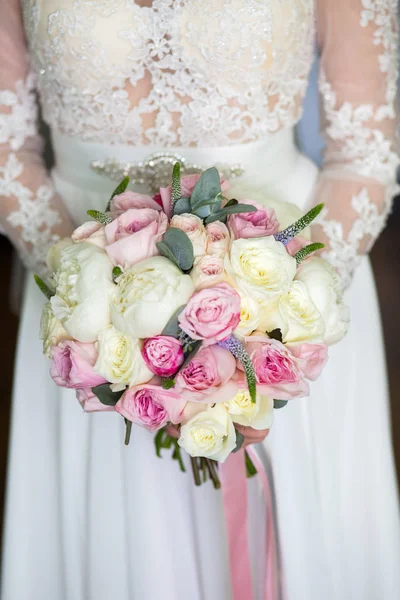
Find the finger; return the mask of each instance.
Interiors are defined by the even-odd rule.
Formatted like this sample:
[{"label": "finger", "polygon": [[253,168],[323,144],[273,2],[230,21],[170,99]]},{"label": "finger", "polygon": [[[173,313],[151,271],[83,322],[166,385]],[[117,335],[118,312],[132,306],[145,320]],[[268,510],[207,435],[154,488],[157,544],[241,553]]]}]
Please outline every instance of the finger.
[{"label": "finger", "polygon": [[174,425],[171,424],[166,427],[166,432],[172,437],[176,439],[179,439],[180,437],[180,432],[179,428]]}]

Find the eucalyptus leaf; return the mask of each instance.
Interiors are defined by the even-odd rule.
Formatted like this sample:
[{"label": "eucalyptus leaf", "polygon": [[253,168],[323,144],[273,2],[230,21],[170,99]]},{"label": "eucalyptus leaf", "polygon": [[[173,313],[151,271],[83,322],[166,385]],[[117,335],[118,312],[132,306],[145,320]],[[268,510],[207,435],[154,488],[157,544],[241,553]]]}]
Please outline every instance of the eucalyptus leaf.
[{"label": "eucalyptus leaf", "polygon": [[241,433],[236,430],[236,446],[234,450],[232,451],[233,453],[238,452],[241,448],[244,442],[244,437]]},{"label": "eucalyptus leaf", "polygon": [[172,262],[179,268],[180,268],[176,258],[174,254],[171,249],[165,242],[162,241],[155,244],[158,250],[161,255],[167,258]]},{"label": "eucalyptus leaf", "polygon": [[195,212],[200,204],[206,200],[211,200],[221,193],[220,177],[218,171],[215,167],[213,167],[203,172],[194,189],[191,196],[191,203],[192,211]]},{"label": "eucalyptus leaf", "polygon": [[187,271],[192,268],[194,260],[194,255],[193,246],[191,241],[185,232],[180,229],[171,226],[164,235],[162,243],[166,244],[174,256],[176,263],[182,271]]},{"label": "eucalyptus leaf", "polygon": [[106,383],[105,384],[101,384],[92,388],[92,391],[97,397],[101,403],[107,406],[115,406],[123,394],[124,390],[117,392],[113,392],[110,388],[110,384]]},{"label": "eucalyptus leaf", "polygon": [[185,359],[178,372],[182,372],[200,350],[202,345],[202,340],[193,340],[190,351],[185,354]]},{"label": "eucalyptus leaf", "polygon": [[258,210],[253,206],[239,203],[234,205],[226,206],[211,215],[205,219],[205,223],[208,224],[217,220],[225,222],[226,218],[229,214],[234,214],[255,212]]},{"label": "eucalyptus leaf", "polygon": [[183,197],[183,198],[178,199],[173,205],[173,214],[175,215],[179,215],[187,213],[191,213],[192,211],[190,203],[190,198]]},{"label": "eucalyptus leaf", "polygon": [[117,195],[121,194],[126,191],[127,188],[129,184],[130,179],[127,175],[121,182],[114,190],[106,207],[106,211],[104,212],[108,212],[110,210],[111,200]]},{"label": "eucalyptus leaf", "polygon": [[212,208],[216,208],[214,209],[216,210],[210,212],[216,212],[214,211],[220,209],[222,202],[222,193],[219,193],[215,198],[209,199],[203,201],[198,204],[197,205],[195,210],[192,209],[193,212],[197,212],[200,208],[204,207],[209,206]]},{"label": "eucalyptus leaf", "polygon": [[225,205],[225,208],[231,206],[236,205],[238,204],[238,200],[234,199],[230,199]]},{"label": "eucalyptus leaf", "polygon": [[125,418],[126,431],[125,436],[125,440],[124,442],[126,446],[129,445],[131,435],[132,427],[132,422]]},{"label": "eucalyptus leaf", "polygon": [[181,332],[178,321],[178,317],[185,307],[184,305],[180,306],[171,317],[167,324],[162,331],[162,335],[174,337],[178,339]]},{"label": "eucalyptus leaf", "polygon": [[285,407],[288,403],[288,401],[282,400],[274,400],[274,409],[280,409]]}]

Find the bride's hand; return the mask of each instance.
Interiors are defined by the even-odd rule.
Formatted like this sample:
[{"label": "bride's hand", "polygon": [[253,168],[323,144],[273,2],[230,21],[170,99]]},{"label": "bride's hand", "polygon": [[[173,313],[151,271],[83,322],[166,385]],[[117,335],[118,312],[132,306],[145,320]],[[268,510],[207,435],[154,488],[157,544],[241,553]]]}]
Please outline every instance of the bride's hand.
[{"label": "bride's hand", "polygon": [[[253,444],[260,443],[268,436],[269,430],[256,430],[250,427],[236,425],[236,430],[244,436],[244,440],[243,447]],[[180,434],[179,428],[174,425],[168,425],[166,428],[167,433],[172,437],[179,440]]]}]

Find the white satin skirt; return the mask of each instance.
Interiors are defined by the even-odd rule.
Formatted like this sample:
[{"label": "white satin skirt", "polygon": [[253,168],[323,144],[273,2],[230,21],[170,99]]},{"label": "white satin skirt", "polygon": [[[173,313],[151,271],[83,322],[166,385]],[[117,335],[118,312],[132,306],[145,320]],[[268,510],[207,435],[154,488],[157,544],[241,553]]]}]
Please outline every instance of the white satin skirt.
[{"label": "white satin skirt", "polygon": [[[123,445],[124,423],[117,413],[84,414],[71,391],[57,388],[49,376],[49,363],[42,355],[38,332],[43,299],[28,275],[17,352],[3,551],[2,600],[230,600],[231,594],[227,547],[221,493],[206,485],[196,489],[190,472],[183,474],[167,454],[162,460],[155,456],[152,434],[135,427],[129,448]],[[292,400],[285,408],[275,412],[275,423],[260,451],[267,466],[274,491],[274,516],[278,531],[286,600],[398,600],[400,596],[400,521],[389,425],[387,382],[378,304],[369,262],[363,260],[346,298],[353,316],[348,338],[331,349],[329,362],[320,380],[312,385],[310,398]],[[215,163],[240,164],[244,170],[243,180],[268,191],[269,195],[305,206],[310,197],[317,174],[315,166],[296,150],[291,130],[259,143],[213,149],[180,148],[175,150],[189,161],[209,167]],[[57,165],[52,178],[76,222],[84,222],[87,208],[103,209],[114,183],[91,171],[90,161],[113,158],[124,161],[141,161],[158,148],[115,147],[85,143],[54,135],[54,145]],[[249,480],[250,538],[255,600],[265,600],[263,552],[266,508],[258,479]]]}]

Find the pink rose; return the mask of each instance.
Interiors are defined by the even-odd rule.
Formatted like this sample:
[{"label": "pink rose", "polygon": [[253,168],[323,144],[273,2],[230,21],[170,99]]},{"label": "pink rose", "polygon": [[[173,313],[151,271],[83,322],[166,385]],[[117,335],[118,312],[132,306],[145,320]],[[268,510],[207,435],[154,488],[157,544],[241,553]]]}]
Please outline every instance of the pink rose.
[{"label": "pink rose", "polygon": [[305,377],[313,381],[315,381],[320,375],[328,359],[328,345],[321,343],[316,344],[306,343],[294,343],[285,345],[298,360]]},{"label": "pink rose", "polygon": [[159,211],[163,210],[162,209],[159,203],[151,197],[146,195],[133,192],[133,191],[128,190],[116,196],[111,200],[110,209],[112,214],[118,216],[132,208],[138,209],[147,208]]},{"label": "pink rose", "polygon": [[291,256],[294,256],[297,252],[310,243],[310,241],[303,237],[299,235],[293,238],[286,246],[286,248],[288,252]]},{"label": "pink rose", "polygon": [[85,388],[81,389],[76,389],[76,396],[82,407],[85,412],[114,412],[115,410],[114,406],[108,406],[100,402],[96,395],[92,392],[91,388]]},{"label": "pink rose", "polygon": [[241,200],[240,203],[254,206],[257,210],[256,212],[242,213],[230,215],[228,219],[228,226],[233,233],[236,239],[241,238],[250,238],[270,236],[278,232],[279,228],[279,223],[274,209],[266,207],[251,200]]},{"label": "pink rose", "polygon": [[[181,191],[182,197],[190,197],[192,194],[196,184],[200,178],[200,174],[193,174],[181,178]],[[165,188],[160,188],[160,193],[164,212],[169,216],[171,215],[172,203],[172,185]],[[220,179],[221,187],[223,192],[227,191],[230,187],[228,182],[221,177]]]},{"label": "pink rose", "polygon": [[53,347],[51,351],[52,357],[52,362],[50,372],[52,378],[58,386],[77,389],[96,386],[106,382],[102,376],[95,372],[93,368],[98,355],[95,344],[89,343],[82,343],[71,340],[64,340],[58,345]]},{"label": "pink rose", "polygon": [[206,255],[201,257],[192,270],[190,274],[196,290],[199,290],[208,287],[214,286],[224,281],[225,275],[224,263],[223,259],[215,256]]},{"label": "pink rose", "polygon": [[184,360],[184,356],[181,343],[173,337],[160,335],[155,337],[149,338],[144,342],[142,349],[142,356],[148,368],[154,373],[162,377],[169,377],[177,372]]},{"label": "pink rose", "polygon": [[262,334],[256,334],[246,338],[246,346],[252,361],[258,384],[257,388],[260,394],[272,397],[279,400],[287,400],[297,397],[303,397],[309,395],[309,387],[304,378],[304,374],[299,365],[299,362],[283,344]]},{"label": "pink rose", "polygon": [[153,256],[159,254],[155,243],[160,242],[168,226],[168,219],[164,213],[156,210],[143,208],[145,209],[130,209],[126,212],[122,214],[110,223],[105,226],[105,233],[108,243],[106,250],[110,258],[115,265],[127,266],[131,266]]},{"label": "pink rose", "polygon": [[191,361],[176,377],[176,386],[180,389],[182,398],[188,401],[203,402],[224,402],[228,401],[235,396],[237,389],[237,382],[231,381],[236,369],[236,361],[230,352],[216,345],[204,347],[195,355]]},{"label": "pink rose", "polygon": [[240,321],[240,296],[232,287],[225,283],[201,290],[193,295],[188,302],[185,308],[180,314],[178,319],[181,329],[193,339],[200,340],[204,340],[205,345],[210,345],[224,340],[231,335],[238,325]]},{"label": "pink rose", "polygon": [[99,223],[95,221],[91,221],[83,224],[75,230],[72,234],[71,238],[73,242],[86,242],[91,243],[99,247],[104,249],[106,245],[106,239],[104,231],[104,226]]},{"label": "pink rose", "polygon": [[207,242],[205,228],[202,219],[195,215],[187,213],[180,215],[176,215],[171,219],[170,226],[176,228],[180,229],[186,233],[192,243],[194,255],[195,259],[206,254],[206,244]]},{"label": "pink rose", "polygon": [[206,225],[206,232],[207,244],[206,248],[207,254],[215,256],[223,259],[229,249],[231,241],[229,231],[227,227],[223,222],[216,221]]},{"label": "pink rose", "polygon": [[144,427],[150,431],[156,431],[162,428],[169,422],[176,424],[181,421],[186,402],[180,396],[174,389],[164,390],[161,386],[149,384],[144,384],[127,389],[114,408],[128,420]]}]

